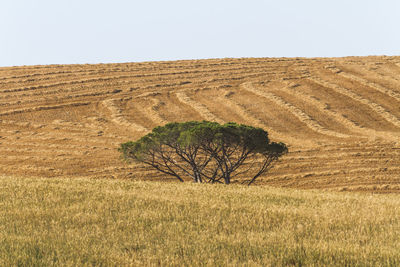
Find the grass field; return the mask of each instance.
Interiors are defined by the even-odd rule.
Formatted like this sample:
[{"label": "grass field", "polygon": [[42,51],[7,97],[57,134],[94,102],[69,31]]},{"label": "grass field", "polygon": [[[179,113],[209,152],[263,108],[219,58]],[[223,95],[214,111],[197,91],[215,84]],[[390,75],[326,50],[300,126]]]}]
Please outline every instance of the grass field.
[{"label": "grass field", "polygon": [[287,265],[322,265],[395,266],[400,264],[400,198],[395,194],[380,194],[314,191],[310,190],[284,189],[261,186],[257,187],[147,182],[142,181],[78,178],[70,179],[64,178],[44,179],[2,177],[0,183],[0,266],[55,266],[97,265],[101,266],[118,265],[164,265],[189,266],[218,265],[280,266]]}]

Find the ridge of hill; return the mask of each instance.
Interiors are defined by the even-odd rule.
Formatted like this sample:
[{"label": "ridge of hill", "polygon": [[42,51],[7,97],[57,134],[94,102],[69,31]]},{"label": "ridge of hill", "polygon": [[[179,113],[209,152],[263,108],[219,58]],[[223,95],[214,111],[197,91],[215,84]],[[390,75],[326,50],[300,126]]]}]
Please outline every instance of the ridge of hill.
[{"label": "ridge of hill", "polygon": [[206,120],[221,122],[232,121],[262,127],[268,131],[272,140],[288,143],[290,151],[258,184],[287,187],[384,192],[400,192],[400,57],[373,56],[367,57],[325,58],[261,58],[186,60],[182,61],[84,65],[61,65],[6,67],[0,68],[0,171],[5,175],[32,177],[107,177],[122,178],[127,177],[160,179],[160,175],[150,169],[140,166],[133,167],[121,161],[117,149],[120,143],[138,138],[150,131],[153,127],[173,121]]}]

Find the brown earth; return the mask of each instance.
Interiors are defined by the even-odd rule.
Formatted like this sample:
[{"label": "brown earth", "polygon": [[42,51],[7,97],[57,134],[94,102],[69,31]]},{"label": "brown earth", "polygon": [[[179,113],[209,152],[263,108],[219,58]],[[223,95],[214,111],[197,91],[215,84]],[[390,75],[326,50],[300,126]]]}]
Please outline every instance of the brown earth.
[{"label": "brown earth", "polygon": [[400,192],[400,57],[351,57],[347,58],[264,58],[226,59],[86,65],[62,65],[7,67],[0,68],[0,170],[3,175],[34,177],[83,177],[136,178],[159,179],[160,175],[149,169],[139,166],[127,165],[120,160],[117,148],[123,141],[134,140],[147,133],[154,127],[171,121],[206,120],[221,122],[233,121],[262,127],[268,131],[273,141],[281,141],[289,145],[290,152],[258,183],[287,187],[384,192]]}]

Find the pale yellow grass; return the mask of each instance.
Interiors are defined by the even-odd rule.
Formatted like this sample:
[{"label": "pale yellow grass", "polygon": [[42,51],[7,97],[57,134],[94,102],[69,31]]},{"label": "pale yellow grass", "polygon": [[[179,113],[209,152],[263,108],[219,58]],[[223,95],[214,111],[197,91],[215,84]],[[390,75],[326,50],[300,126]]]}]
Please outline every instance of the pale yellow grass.
[{"label": "pale yellow grass", "polygon": [[284,266],[289,265],[325,265],[394,266],[400,264],[400,197],[391,194],[381,195],[350,193],[333,193],[264,187],[229,186],[147,182],[82,178],[72,179],[63,178],[47,179],[17,178],[0,178],[0,266],[57,266],[96,265],[100,266],[153,265],[197,266],[214,265]]}]

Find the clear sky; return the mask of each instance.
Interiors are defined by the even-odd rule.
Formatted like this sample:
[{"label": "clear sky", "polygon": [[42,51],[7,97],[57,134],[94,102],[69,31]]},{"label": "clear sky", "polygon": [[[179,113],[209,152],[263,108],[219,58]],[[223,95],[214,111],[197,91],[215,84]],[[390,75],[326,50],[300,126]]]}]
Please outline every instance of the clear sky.
[{"label": "clear sky", "polygon": [[48,64],[98,63],[236,57],[305,57],[387,55],[400,55],[400,0],[195,0],[0,0],[0,66]]}]

